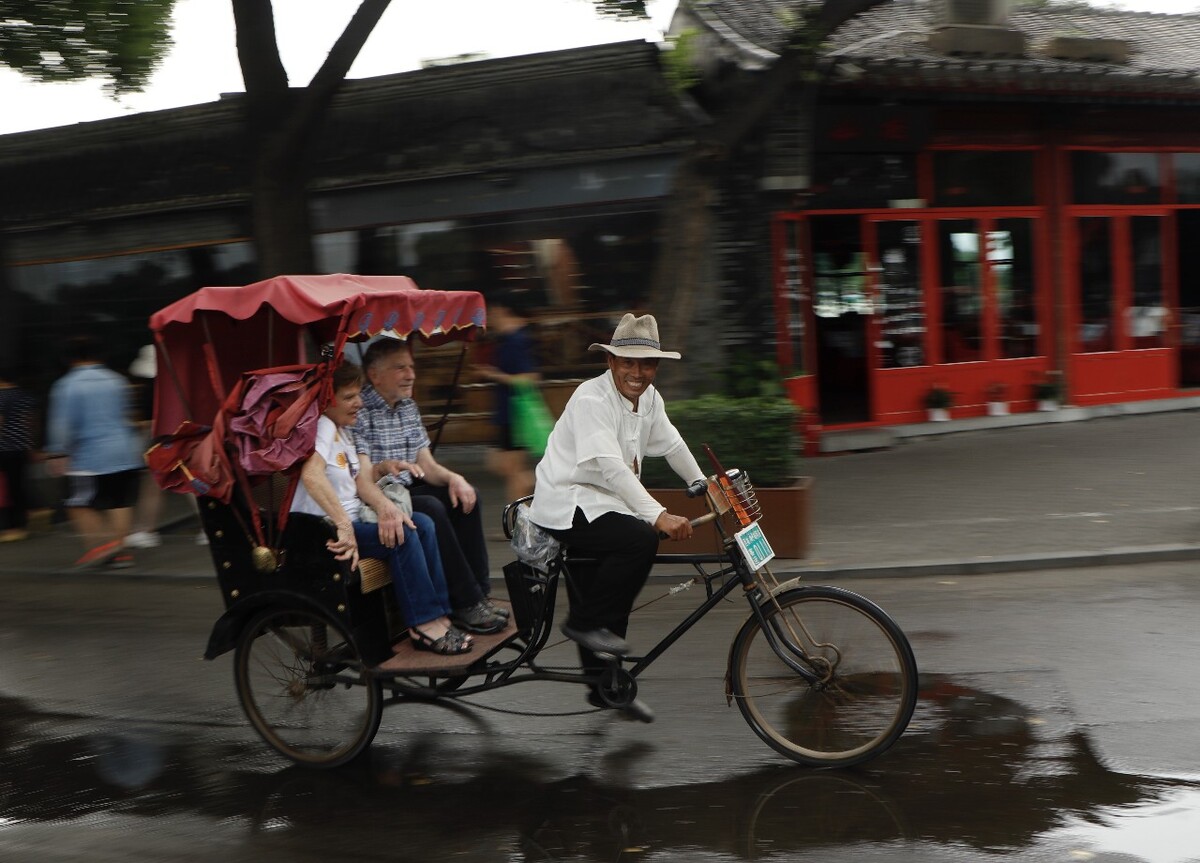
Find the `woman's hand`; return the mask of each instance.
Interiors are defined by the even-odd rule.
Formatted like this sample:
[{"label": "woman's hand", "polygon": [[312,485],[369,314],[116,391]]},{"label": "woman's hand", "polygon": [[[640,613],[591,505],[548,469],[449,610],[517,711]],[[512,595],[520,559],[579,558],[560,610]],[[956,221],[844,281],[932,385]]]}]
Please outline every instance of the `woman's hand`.
[{"label": "woman's hand", "polygon": [[395,547],[403,544],[405,540],[404,526],[415,529],[415,525],[410,518],[392,501],[388,499],[386,504],[376,509],[380,542],[387,547]]},{"label": "woman's hand", "polygon": [[359,557],[357,543],[353,528],[350,522],[344,522],[336,525],[337,538],[328,540],[326,544],[328,549],[333,553],[336,559],[349,561],[350,569],[357,568]]}]

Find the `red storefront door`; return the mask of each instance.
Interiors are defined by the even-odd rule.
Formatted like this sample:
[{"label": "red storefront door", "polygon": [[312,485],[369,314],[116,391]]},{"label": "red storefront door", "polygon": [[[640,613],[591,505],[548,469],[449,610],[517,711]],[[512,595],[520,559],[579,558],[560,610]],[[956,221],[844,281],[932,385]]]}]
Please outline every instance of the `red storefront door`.
[{"label": "red storefront door", "polygon": [[1067,339],[1070,356],[1070,399],[1081,405],[1165,397],[1173,391],[1180,376],[1176,352],[1170,346],[1172,310],[1179,305],[1167,289],[1175,283],[1168,253],[1170,221],[1164,213],[1090,212],[1076,216],[1072,223],[1072,274]]}]

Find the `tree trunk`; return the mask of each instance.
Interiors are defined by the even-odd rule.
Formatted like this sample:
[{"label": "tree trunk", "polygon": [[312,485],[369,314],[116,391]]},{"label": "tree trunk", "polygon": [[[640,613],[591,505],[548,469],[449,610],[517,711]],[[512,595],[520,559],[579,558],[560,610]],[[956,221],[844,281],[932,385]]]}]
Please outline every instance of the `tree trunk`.
[{"label": "tree trunk", "polygon": [[327,118],[334,95],[391,0],[363,0],[309,85],[301,90],[290,90],[276,41],[271,0],[233,0],[239,60],[245,82],[248,138],[255,153],[252,184],[252,223],[261,277],[315,272],[308,187],[312,155],[322,122]]}]

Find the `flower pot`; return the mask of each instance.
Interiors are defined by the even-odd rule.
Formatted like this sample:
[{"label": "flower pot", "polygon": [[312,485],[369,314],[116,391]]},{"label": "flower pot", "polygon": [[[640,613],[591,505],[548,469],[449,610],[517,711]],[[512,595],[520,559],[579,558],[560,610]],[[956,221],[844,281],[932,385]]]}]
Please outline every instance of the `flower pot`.
[{"label": "flower pot", "polygon": [[928,420],[931,422],[942,422],[950,420],[949,410],[945,408],[928,408]]},{"label": "flower pot", "polygon": [[992,416],[1005,416],[1009,415],[1009,407],[1007,402],[1003,401],[989,401],[987,404],[987,415]]},{"label": "flower pot", "polygon": [[[799,477],[792,486],[777,488],[754,487],[762,511],[759,522],[776,556],[785,559],[803,558],[807,555],[810,533],[810,504],[814,480],[810,477]],[[710,523],[696,528],[691,539],[681,542],[663,540],[659,547],[660,553],[695,554],[721,552],[720,535],[715,525]],[[694,518],[708,512],[704,498],[688,499],[682,489],[649,489],[650,494],[673,514]]]}]

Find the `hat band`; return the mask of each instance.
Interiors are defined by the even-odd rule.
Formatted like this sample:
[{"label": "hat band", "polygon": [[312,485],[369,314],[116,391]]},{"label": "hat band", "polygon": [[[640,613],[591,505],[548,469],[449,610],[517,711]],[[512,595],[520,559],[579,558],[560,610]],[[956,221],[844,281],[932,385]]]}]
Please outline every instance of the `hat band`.
[{"label": "hat band", "polygon": [[645,338],[625,338],[619,339],[613,338],[609,345],[614,347],[637,346],[649,347],[656,350],[661,350],[660,342],[656,340]]}]

